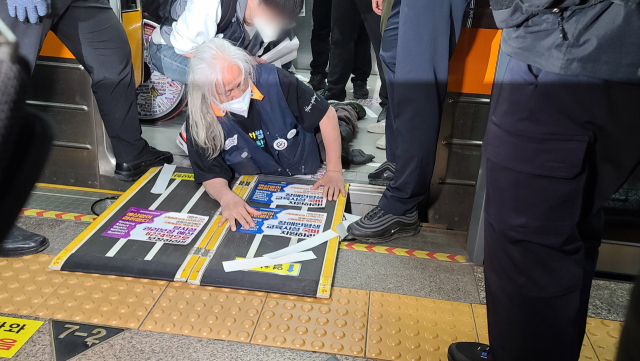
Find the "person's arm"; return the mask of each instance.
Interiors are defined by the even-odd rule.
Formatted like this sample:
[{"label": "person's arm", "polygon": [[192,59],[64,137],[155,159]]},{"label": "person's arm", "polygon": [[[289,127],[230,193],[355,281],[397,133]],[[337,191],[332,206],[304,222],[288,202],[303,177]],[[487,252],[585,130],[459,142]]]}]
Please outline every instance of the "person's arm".
[{"label": "person's arm", "polygon": [[173,25],[173,30],[170,36],[171,44],[177,53],[191,58],[196,47],[214,37],[217,31],[217,25],[220,19],[220,0],[189,0],[184,11]]},{"label": "person's arm", "polygon": [[383,4],[383,0],[372,0],[372,6],[373,10],[377,15],[381,15],[382,14]]},{"label": "person's arm", "polygon": [[210,196],[221,204],[221,211],[222,218],[218,226],[222,226],[228,219],[231,231],[236,231],[236,220],[240,223],[243,228],[247,229],[256,226],[251,216],[259,216],[260,212],[252,208],[229,188],[227,180],[222,178],[215,178],[204,182],[203,185],[205,189]]},{"label": "person's arm", "polygon": [[342,171],[341,156],[341,137],[339,128],[337,115],[333,107],[329,107],[329,109],[319,124],[320,129],[326,152],[327,171],[323,177],[315,183],[312,189],[317,189],[324,185],[323,196],[329,200],[337,200],[340,194],[346,196]]}]

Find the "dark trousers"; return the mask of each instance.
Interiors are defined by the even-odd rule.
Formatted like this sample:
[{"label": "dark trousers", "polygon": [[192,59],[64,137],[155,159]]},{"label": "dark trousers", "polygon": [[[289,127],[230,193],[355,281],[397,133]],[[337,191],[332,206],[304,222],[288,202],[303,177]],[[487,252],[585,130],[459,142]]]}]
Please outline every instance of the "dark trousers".
[{"label": "dark trousers", "polygon": [[371,0],[333,0],[331,14],[331,36],[330,55],[327,90],[332,94],[340,95],[345,93],[345,88],[351,74],[354,74],[353,81],[367,81],[371,70],[370,44],[374,45],[381,84],[380,94],[381,106],[386,106],[387,98],[386,83],[379,59],[381,37],[380,26],[380,16],[373,12]]},{"label": "dark trousers", "polygon": [[395,178],[385,191],[378,205],[385,211],[395,215],[402,215],[414,210],[419,201],[426,195],[432,177],[443,103],[446,94],[448,75],[448,63],[460,33],[463,16],[468,0],[395,0],[383,37],[380,55],[384,68],[389,96],[389,103],[385,131],[387,160],[396,164]]},{"label": "dark trousers", "polygon": [[602,235],[602,206],[621,186],[640,163],[640,143],[636,140],[640,130],[640,84],[623,84],[586,77],[561,75],[544,71],[508,57],[503,80],[497,79],[492,98],[492,108],[482,150],[486,157],[485,244],[485,270],[489,333],[493,361],[529,360],[564,361],[578,361],[585,328],[589,295]]},{"label": "dark trousers", "polygon": [[109,136],[117,162],[128,162],[136,159],[149,146],[141,136],[141,129],[138,118],[136,99],[134,73],[131,61],[131,53],[127,37],[122,26],[107,2],[93,2],[89,4],[81,1],[64,1],[52,0],[52,13],[41,19],[41,23],[35,24],[22,23],[8,15],[6,4],[0,6],[0,18],[12,31],[16,36],[20,51],[27,60],[32,70],[47,32],[52,30],[88,72],[92,80],[92,87],[104,125]]}]

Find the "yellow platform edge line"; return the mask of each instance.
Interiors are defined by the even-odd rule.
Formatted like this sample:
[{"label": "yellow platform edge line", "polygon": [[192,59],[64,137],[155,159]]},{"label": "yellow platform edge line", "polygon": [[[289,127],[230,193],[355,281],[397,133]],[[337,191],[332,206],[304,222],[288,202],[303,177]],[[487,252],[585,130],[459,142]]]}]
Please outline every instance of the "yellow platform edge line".
[{"label": "yellow platform edge line", "polygon": [[86,191],[100,193],[105,193],[121,195],[125,193],[120,191],[108,190],[93,188],[82,187],[62,185],[43,183],[37,183],[34,185],[41,187],[51,188],[68,189],[73,190]]},{"label": "yellow platform edge line", "polygon": [[[339,246],[340,237],[336,236],[328,241],[323,266],[321,272],[320,280],[316,296],[320,298],[329,298],[331,294],[331,287],[337,254]],[[337,233],[336,225],[341,224],[344,213],[344,209],[346,205],[346,195],[340,194],[336,203],[334,215],[332,222],[332,230]],[[349,183],[345,183],[345,194],[348,194],[349,187]]]},{"label": "yellow platform edge line", "polygon": [[58,271],[68,256],[75,251],[75,249],[82,245],[83,242],[116,210],[125,202],[158,171],[159,167],[154,167],[148,171],[137,181],[120,197],[79,235],[53,259],[49,267]]}]

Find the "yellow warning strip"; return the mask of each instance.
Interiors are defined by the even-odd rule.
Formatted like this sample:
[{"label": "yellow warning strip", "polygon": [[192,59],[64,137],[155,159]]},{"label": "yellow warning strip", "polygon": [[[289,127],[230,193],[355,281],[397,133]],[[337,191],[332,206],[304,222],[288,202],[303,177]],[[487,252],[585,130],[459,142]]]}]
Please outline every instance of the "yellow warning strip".
[{"label": "yellow warning strip", "polygon": [[126,192],[117,191],[101,189],[89,188],[73,186],[62,185],[42,183],[37,183],[34,185],[41,187],[54,188],[67,189],[83,191],[87,191],[101,193],[117,194],[120,195]]},{"label": "yellow warning strip", "polygon": [[405,256],[437,260],[460,263],[466,263],[467,261],[466,257],[462,255],[449,254],[445,253],[425,251],[392,247],[368,244],[364,244],[351,242],[340,242],[340,248],[354,250],[377,253]]},{"label": "yellow warning strip", "polygon": [[134,194],[160,169],[156,167],[150,169],[107,209],[79,235],[56,256],[50,264],[50,268],[53,269],[59,270],[61,266],[69,255],[74,252],[77,248],[83,244],[85,240],[89,238],[99,226],[101,226],[110,216],[116,210]]},{"label": "yellow warning strip", "polygon": [[[337,236],[328,241],[323,266],[321,273],[320,282],[317,293],[317,297],[324,298],[330,298],[332,280],[339,243],[339,236]],[[336,203],[334,215],[332,223],[332,230],[338,234],[336,226],[342,222],[344,210],[346,205],[346,196],[340,195]],[[348,195],[349,184],[345,183],[345,189]]]},{"label": "yellow warning strip", "polygon": [[20,213],[22,215],[41,217],[60,219],[73,220],[78,221],[93,222],[98,216],[92,215],[80,214],[67,212],[43,210],[37,209],[23,208]]}]

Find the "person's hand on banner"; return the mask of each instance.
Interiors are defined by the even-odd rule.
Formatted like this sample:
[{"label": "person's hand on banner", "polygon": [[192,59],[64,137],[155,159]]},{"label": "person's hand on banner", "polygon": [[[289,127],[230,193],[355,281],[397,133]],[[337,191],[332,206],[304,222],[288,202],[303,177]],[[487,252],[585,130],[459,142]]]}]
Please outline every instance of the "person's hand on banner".
[{"label": "person's hand on banner", "polygon": [[225,221],[229,220],[229,225],[232,231],[236,231],[236,221],[238,221],[243,228],[248,229],[255,226],[255,222],[253,221],[252,216],[259,216],[261,213],[248,205],[246,202],[233,192],[229,192],[220,201],[222,212],[221,211],[222,218],[219,224],[219,227],[223,225]]},{"label": "person's hand on banner", "polygon": [[327,198],[327,200],[338,200],[340,194],[346,197],[346,193],[342,171],[333,171],[327,170],[323,177],[317,181],[311,189],[313,190],[317,189],[321,186],[324,186],[323,193],[324,198]]},{"label": "person's hand on banner", "polygon": [[7,0],[8,11],[10,16],[18,19],[19,21],[24,22],[28,21],[33,24],[37,23],[42,16],[46,16],[50,11],[51,5],[49,0]]}]

